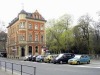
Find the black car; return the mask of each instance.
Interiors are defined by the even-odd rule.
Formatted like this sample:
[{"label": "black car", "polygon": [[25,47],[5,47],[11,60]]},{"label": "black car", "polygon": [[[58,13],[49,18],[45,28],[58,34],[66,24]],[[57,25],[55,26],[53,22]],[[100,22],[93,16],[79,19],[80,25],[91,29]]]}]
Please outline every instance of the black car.
[{"label": "black car", "polygon": [[0,57],[7,57],[7,53],[5,52],[0,52]]},{"label": "black car", "polygon": [[53,61],[54,64],[58,63],[62,64],[63,63],[68,63],[68,60],[74,57],[75,55],[72,53],[61,53],[63,54],[59,54]]},{"label": "black car", "polygon": [[36,55],[32,56],[32,61],[36,61],[36,57],[39,55]]},{"label": "black car", "polygon": [[0,53],[0,57],[3,57],[2,53],[1,55]]},{"label": "black car", "polygon": [[32,55],[27,55],[24,57],[24,61],[31,61],[32,59]]}]

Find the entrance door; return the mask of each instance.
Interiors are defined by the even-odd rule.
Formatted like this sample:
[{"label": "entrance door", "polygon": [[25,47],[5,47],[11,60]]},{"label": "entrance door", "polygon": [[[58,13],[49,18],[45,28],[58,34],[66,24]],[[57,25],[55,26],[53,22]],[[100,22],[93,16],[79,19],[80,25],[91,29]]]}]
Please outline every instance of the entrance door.
[{"label": "entrance door", "polygon": [[35,49],[36,53],[38,53],[38,46],[36,46]]},{"label": "entrance door", "polygon": [[23,46],[21,49],[21,56],[25,56],[25,50]]},{"label": "entrance door", "polygon": [[32,46],[29,46],[29,54],[32,55]]}]

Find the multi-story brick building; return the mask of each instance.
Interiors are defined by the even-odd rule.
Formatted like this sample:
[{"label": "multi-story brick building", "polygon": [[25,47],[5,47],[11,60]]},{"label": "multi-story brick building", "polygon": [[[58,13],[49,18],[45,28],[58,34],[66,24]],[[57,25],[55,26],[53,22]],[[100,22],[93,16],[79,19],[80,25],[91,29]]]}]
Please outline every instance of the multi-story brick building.
[{"label": "multi-story brick building", "polygon": [[7,42],[7,57],[10,58],[17,57],[15,58],[19,57],[17,58],[30,54],[34,55],[37,54],[41,54],[42,50],[42,49],[46,44],[46,40],[45,29],[45,25],[46,21],[42,16],[37,10],[33,13],[29,13],[23,10],[22,10],[15,19],[13,19],[7,28],[8,28],[8,33],[7,37],[8,35],[7,39],[8,37]]}]

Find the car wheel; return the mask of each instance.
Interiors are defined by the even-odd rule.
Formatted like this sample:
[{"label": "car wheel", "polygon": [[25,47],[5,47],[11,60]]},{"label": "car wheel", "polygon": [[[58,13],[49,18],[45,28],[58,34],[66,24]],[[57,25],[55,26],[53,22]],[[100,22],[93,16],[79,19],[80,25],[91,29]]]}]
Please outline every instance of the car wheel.
[{"label": "car wheel", "polygon": [[81,62],[77,61],[77,65],[81,64],[79,63]]},{"label": "car wheel", "polygon": [[64,62],[60,61],[60,65],[61,64]]},{"label": "car wheel", "polygon": [[89,64],[90,64],[90,60],[86,63]]},{"label": "car wheel", "polygon": [[43,62],[43,60],[40,60],[40,62]]},{"label": "car wheel", "polygon": [[51,60],[50,63],[52,63]]},{"label": "car wheel", "polygon": [[56,62],[53,62],[53,64],[56,64]]},{"label": "car wheel", "polygon": [[50,61],[47,62],[50,63]]}]

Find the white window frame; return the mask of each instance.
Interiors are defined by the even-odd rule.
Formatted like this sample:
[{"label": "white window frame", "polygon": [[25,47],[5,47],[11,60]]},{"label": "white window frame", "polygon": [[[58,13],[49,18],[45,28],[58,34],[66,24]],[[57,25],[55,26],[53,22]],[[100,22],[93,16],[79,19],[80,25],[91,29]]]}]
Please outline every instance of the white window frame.
[{"label": "white window frame", "polygon": [[25,40],[25,36],[23,35],[19,35],[19,41],[24,41]]},{"label": "white window frame", "polygon": [[32,41],[32,34],[29,34],[28,38],[29,36],[29,41]]},{"label": "white window frame", "polygon": [[41,25],[41,30],[44,30],[44,25]]},{"label": "white window frame", "polygon": [[41,35],[41,42],[45,41],[44,40],[44,35]]},{"label": "white window frame", "polygon": [[20,22],[19,27],[20,29],[24,29],[25,27],[25,22]]},{"label": "white window frame", "polygon": [[32,29],[32,24],[29,23],[29,24],[28,28],[31,29]]},{"label": "white window frame", "polygon": [[35,24],[35,30],[38,30],[38,26],[39,25]]},{"label": "white window frame", "polygon": [[35,34],[35,41],[38,41],[38,34]]}]

